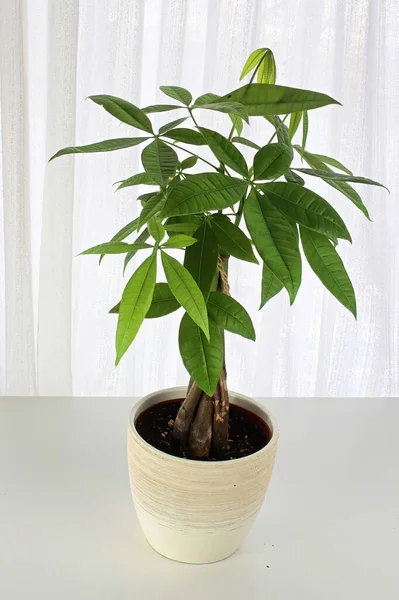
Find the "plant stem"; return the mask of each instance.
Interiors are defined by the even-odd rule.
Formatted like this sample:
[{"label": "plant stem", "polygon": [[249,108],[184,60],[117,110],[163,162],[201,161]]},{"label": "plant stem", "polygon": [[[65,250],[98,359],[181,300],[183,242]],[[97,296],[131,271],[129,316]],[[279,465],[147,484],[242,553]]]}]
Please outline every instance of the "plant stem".
[{"label": "plant stem", "polygon": [[207,164],[219,172],[219,168],[214,165],[205,159],[204,159],[198,155],[188,150],[187,149],[176,144],[174,144],[166,140],[163,140],[164,142],[173,148],[177,148],[184,151],[189,154],[196,157],[203,162]]}]

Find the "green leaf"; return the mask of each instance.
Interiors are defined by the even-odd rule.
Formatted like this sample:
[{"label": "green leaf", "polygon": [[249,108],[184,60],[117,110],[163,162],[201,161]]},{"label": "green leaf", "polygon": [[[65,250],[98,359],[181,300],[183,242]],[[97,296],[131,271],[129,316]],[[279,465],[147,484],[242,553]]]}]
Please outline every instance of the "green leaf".
[{"label": "green leaf", "polygon": [[280,292],[284,288],[283,284],[269,268],[264,262],[262,273],[261,300],[259,310],[272,298]]},{"label": "green leaf", "polygon": [[328,164],[348,174],[349,175],[353,175],[353,172],[348,169],[341,163],[337,160],[333,158],[324,155],[314,154],[312,156],[326,164]]},{"label": "green leaf", "polygon": [[271,143],[260,149],[256,154],[254,158],[254,179],[257,180],[278,178],[288,170],[293,159],[293,152],[291,146],[280,143]]},{"label": "green leaf", "polygon": [[238,89],[233,91],[220,99],[220,103],[229,102],[237,102],[242,104],[246,107],[249,116],[258,116],[287,114],[304,110],[308,110],[317,108],[331,104],[341,104],[325,94],[316,92],[288,87],[268,84],[256,84],[252,83],[244,86]]},{"label": "green leaf", "polygon": [[192,129],[186,128],[176,128],[166,133],[165,136],[174,140],[180,142],[193,145],[207,145],[201,134],[196,131]]},{"label": "green leaf", "polygon": [[176,127],[185,121],[189,117],[185,117],[173,121],[160,127],[159,130],[159,134],[162,135],[168,131],[175,128]]},{"label": "green leaf", "polygon": [[221,328],[251,340],[255,341],[256,337],[254,328],[250,316],[241,304],[231,297],[225,294],[218,292],[211,292],[207,304],[209,317]]},{"label": "green leaf", "polygon": [[179,347],[181,356],[185,367],[190,375],[200,388],[208,395],[212,397],[217,385],[222,369],[224,348],[222,335],[218,326],[212,321],[209,322],[210,330],[210,337],[209,342],[201,330],[189,316],[185,314],[181,322],[179,330]]},{"label": "green leaf", "polygon": [[156,105],[151,105],[146,107],[142,109],[143,112],[147,114],[154,113],[165,112],[173,110],[181,109],[184,107],[177,105],[162,104],[158,104]]},{"label": "green leaf", "polygon": [[181,163],[181,169],[183,170],[191,168],[195,166],[198,160],[198,157],[196,156],[189,156],[188,158],[184,159]]},{"label": "green leaf", "polygon": [[163,208],[165,204],[165,199],[162,194],[158,193],[148,199],[144,205],[139,217],[139,229],[146,223],[154,216],[158,214]]},{"label": "green leaf", "polygon": [[203,294],[187,269],[178,261],[164,252],[162,252],[162,262],[167,280],[171,290],[177,301],[182,305],[193,320],[203,331],[207,339],[209,339],[209,326],[206,306]]},{"label": "green leaf", "polygon": [[170,97],[188,106],[189,106],[192,101],[192,96],[189,91],[182,87],[176,86],[160,86],[160,90],[165,94]]},{"label": "green leaf", "polygon": [[276,208],[299,224],[314,230],[329,237],[345,239],[351,241],[350,235],[343,220],[331,205],[325,200],[313,191],[297,185],[293,183],[277,182],[259,186],[268,199]]},{"label": "green leaf", "polygon": [[[122,241],[132,233],[137,230],[139,219],[137,218],[130,222],[121,229],[115,234],[111,240],[111,242],[118,241]],[[99,261],[99,265],[103,261],[104,255],[105,254],[101,255]]]},{"label": "green leaf", "polygon": [[106,111],[119,120],[127,124],[150,133],[153,133],[151,121],[141,109],[127,101],[110,95],[97,95],[88,97],[97,104],[102,106]]},{"label": "green leaf", "polygon": [[248,147],[258,150],[260,149],[260,146],[252,141],[242,137],[233,137],[232,140],[232,142],[239,143]]},{"label": "green leaf", "polygon": [[178,158],[176,152],[169,146],[157,138],[143,150],[141,158],[144,169],[149,176],[161,186],[166,186],[168,180],[175,175]]},{"label": "green leaf", "polygon": [[156,196],[158,196],[162,193],[157,190],[153,190],[153,191],[141,195],[137,197],[137,201],[139,201],[142,203],[143,207],[145,203],[149,200]]},{"label": "green leaf", "polygon": [[275,115],[273,116],[265,116],[266,120],[275,127],[278,141],[280,143],[290,145],[290,142],[288,133],[288,129],[284,122],[280,118],[279,116]]},{"label": "green leaf", "polygon": [[179,309],[180,305],[177,301],[172,293],[168,284],[166,283],[157,283],[155,286],[151,305],[146,315],[146,318],[156,318],[164,316],[173,312]]},{"label": "green leaf", "polygon": [[154,239],[157,243],[160,243],[164,237],[165,233],[165,230],[160,220],[158,219],[154,216],[148,222],[148,230],[150,234]]},{"label": "green leaf", "polygon": [[[173,312],[181,307],[173,295],[167,283],[156,283],[152,299],[151,305],[145,317],[146,318],[156,318],[164,316]],[[118,314],[120,307],[120,301],[109,312],[109,314]]]},{"label": "green leaf", "polygon": [[302,118],[302,111],[292,113],[290,117],[290,121],[288,131],[289,140],[290,142],[293,138],[301,122]]},{"label": "green leaf", "polygon": [[133,341],[150,307],[156,282],[156,252],[154,251],[152,255],[145,260],[137,269],[128,282],[124,290],[120,304],[118,322],[116,336],[116,365],[118,365],[122,357]]},{"label": "green leaf", "polygon": [[138,185],[157,185],[155,181],[146,173],[139,173],[128,178],[117,183],[121,184],[117,187],[116,191],[124,188],[133,186]]},{"label": "green leaf", "polygon": [[172,234],[177,233],[184,233],[189,235],[195,233],[198,229],[200,224],[193,222],[187,222],[183,221],[178,223],[166,223],[164,227],[167,232],[171,232]]},{"label": "green leaf", "polygon": [[203,109],[216,111],[224,113],[231,115],[236,115],[238,116],[248,123],[249,123],[248,116],[248,112],[246,107],[242,104],[238,102],[228,101],[219,102],[217,99],[213,102],[208,104],[202,104],[197,106],[193,106],[193,108],[199,108]]},{"label": "green leaf", "polygon": [[300,227],[301,240],[304,252],[307,260],[312,269],[326,288],[356,317],[356,301],[353,287],[342,261],[331,242],[326,237],[308,229]]},{"label": "green leaf", "polygon": [[267,84],[275,84],[276,80],[276,65],[273,53],[270,49],[268,49],[260,65],[257,76],[257,82]]},{"label": "green leaf", "polygon": [[185,234],[178,234],[174,235],[161,245],[164,248],[174,248],[179,249],[191,246],[197,242],[197,239]]},{"label": "green leaf", "polygon": [[149,137],[138,137],[136,138],[125,138],[111,139],[102,141],[88,145],[67,147],[60,150],[49,159],[49,162],[58,157],[65,155],[80,153],[85,153],[106,152],[133,147],[149,139]]},{"label": "green leaf", "polygon": [[256,50],[255,50],[250,54],[245,63],[240,76],[240,80],[241,80],[256,67],[259,66],[258,65],[264,57],[268,49],[266,48],[261,48]]},{"label": "green leaf", "polygon": [[[324,179],[325,182],[339,191],[349,199],[355,206],[361,210],[366,217],[370,220],[370,217],[367,209],[356,190],[346,182],[337,181]],[[304,159],[312,168],[334,172],[330,168],[321,161],[318,156],[306,151],[302,154]],[[294,148],[300,155],[302,151],[300,146],[294,145]]]},{"label": "green leaf", "polygon": [[243,128],[243,121],[241,117],[237,115],[232,114],[228,114],[232,122],[234,128],[238,135],[239,136],[241,135]]},{"label": "green leaf", "polygon": [[200,127],[199,130],[204,137],[209,147],[217,159],[222,163],[230,167],[235,171],[244,176],[244,177],[248,175],[248,168],[245,160],[242,154],[234,145],[234,144],[221,134],[217,132],[206,128]]},{"label": "green leaf", "polygon": [[213,232],[206,220],[197,230],[193,236],[198,242],[186,249],[185,256],[184,265],[190,273],[197,284],[206,300],[208,297],[217,268],[218,254],[218,244]]},{"label": "green leaf", "polygon": [[106,254],[120,254],[129,252],[135,250],[146,249],[151,248],[151,245],[144,243],[134,243],[130,244],[120,241],[110,241],[95,246],[88,249],[80,253],[80,255],[99,254],[105,255]]},{"label": "green leaf", "polygon": [[[135,243],[145,243],[146,241],[149,237],[149,233],[148,228],[144,229],[142,233],[136,238]],[[126,256],[124,262],[123,274],[124,274],[127,266],[132,259],[134,257],[138,250],[137,249],[129,252]]]},{"label": "green leaf", "polygon": [[309,175],[321,178],[325,180],[329,180],[359,183],[370,185],[378,186],[387,189],[384,185],[370,179],[362,177],[344,174],[336,173],[330,170],[309,169],[305,168],[295,168],[295,170],[303,173]]},{"label": "green leaf", "polygon": [[287,182],[294,183],[301,186],[305,185],[305,180],[296,173],[290,169],[285,173],[284,174],[284,178],[285,178]]},{"label": "green leaf", "polygon": [[165,216],[169,216],[201,213],[212,210],[221,210],[233,205],[241,199],[245,192],[247,185],[245,181],[218,173],[202,173],[193,175],[177,184],[169,194],[163,212]]},{"label": "green leaf", "polygon": [[308,134],[308,115],[307,111],[303,111],[303,126],[302,141],[301,152],[301,156],[302,158],[306,147],[307,138]]},{"label": "green leaf", "polygon": [[248,230],[262,259],[278,279],[282,282],[289,293],[291,305],[294,301],[301,281],[301,259],[298,246],[298,242],[290,224],[284,216],[269,202],[267,198],[251,191],[244,205],[244,215]]},{"label": "green leaf", "polygon": [[211,221],[212,228],[220,246],[231,255],[242,260],[254,263],[258,263],[253,251],[251,242],[239,227],[235,225],[226,217],[222,215],[214,214]]},{"label": "green leaf", "polygon": [[197,107],[202,105],[207,104],[216,100],[220,97],[216,94],[212,93],[205,93],[197,98],[194,103],[193,107]]}]

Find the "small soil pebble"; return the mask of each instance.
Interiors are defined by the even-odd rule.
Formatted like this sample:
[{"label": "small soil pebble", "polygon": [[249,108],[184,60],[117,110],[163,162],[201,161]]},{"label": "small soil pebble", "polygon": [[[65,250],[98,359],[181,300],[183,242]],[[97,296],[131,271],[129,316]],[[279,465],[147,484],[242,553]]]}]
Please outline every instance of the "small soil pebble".
[{"label": "small soil pebble", "polygon": [[[224,457],[217,460],[224,460],[239,459],[254,453],[267,445],[271,438],[271,432],[267,424],[256,414],[230,403],[229,434],[228,443]],[[183,458],[189,458],[180,444],[173,439],[173,427],[177,413],[183,400],[179,399],[160,403],[142,412],[138,417],[135,424],[138,433],[145,441],[154,447],[168,454]],[[212,458],[201,460],[216,460]]]}]

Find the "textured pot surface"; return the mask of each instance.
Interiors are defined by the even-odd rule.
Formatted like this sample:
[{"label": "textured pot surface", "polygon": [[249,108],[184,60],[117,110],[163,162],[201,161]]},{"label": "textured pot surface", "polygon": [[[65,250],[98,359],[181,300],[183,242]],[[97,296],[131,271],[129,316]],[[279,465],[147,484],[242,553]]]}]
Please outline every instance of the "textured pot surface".
[{"label": "textured pot surface", "polygon": [[268,411],[259,404],[244,395],[230,392],[230,402],[252,411],[266,421],[273,435],[267,446],[250,456],[229,461],[201,462],[174,457],[157,450],[142,439],[136,431],[135,420],[140,413],[151,406],[160,402],[184,397],[186,389],[182,387],[164,390],[151,394],[139,401],[130,412],[128,431],[128,468],[133,499],[140,524],[148,541],[155,550],[169,558],[186,563],[208,563],[224,559],[236,551],[248,532],[261,506],[274,466],[278,435],[276,423]]}]

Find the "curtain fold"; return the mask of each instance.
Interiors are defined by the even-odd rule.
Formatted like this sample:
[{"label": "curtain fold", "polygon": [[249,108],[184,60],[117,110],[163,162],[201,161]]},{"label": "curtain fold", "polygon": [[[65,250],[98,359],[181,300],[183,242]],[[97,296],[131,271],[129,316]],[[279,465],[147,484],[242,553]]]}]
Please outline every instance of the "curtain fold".
[{"label": "curtain fold", "polygon": [[[309,150],[335,156],[355,172],[384,182],[391,190],[390,197],[378,188],[363,186],[360,190],[374,223],[370,223],[345,198],[315,179],[307,183],[340,210],[351,232],[354,246],[342,242],[339,248],[354,284],[358,300],[358,322],[331,297],[308,268],[304,269],[302,286],[293,308],[284,294],[277,296],[259,313],[260,269],[255,266],[231,261],[231,291],[252,315],[257,334],[257,344],[231,335],[226,339],[230,388],[258,396],[399,396],[398,224],[399,137],[395,134],[399,123],[399,80],[395,75],[399,61],[399,14],[396,0],[120,0],[3,0],[0,4],[1,146],[0,243],[0,395],[140,395],[157,388],[185,383],[187,377],[178,354],[177,336],[180,314],[147,321],[118,368],[114,367],[115,317],[106,313],[119,300],[124,284],[138,261],[133,260],[123,280],[121,257],[107,257],[99,268],[95,257],[75,257],[85,248],[111,238],[117,230],[138,215],[136,193],[126,189],[115,195],[111,184],[140,170],[140,149],[63,158],[46,165],[46,161],[59,147],[130,135],[130,129],[84,98],[92,94],[108,93],[128,99],[141,106],[164,100],[158,85],[170,84],[186,86],[195,97],[205,92],[223,93],[237,86],[242,65],[251,49],[270,46],[276,55],[278,83],[322,91],[342,101],[343,107],[329,107],[310,113]],[[224,114],[200,114],[202,124],[229,129],[229,120]],[[260,142],[266,140],[267,126],[259,118],[250,129]],[[156,127],[169,118],[165,114],[153,116]]]}]

